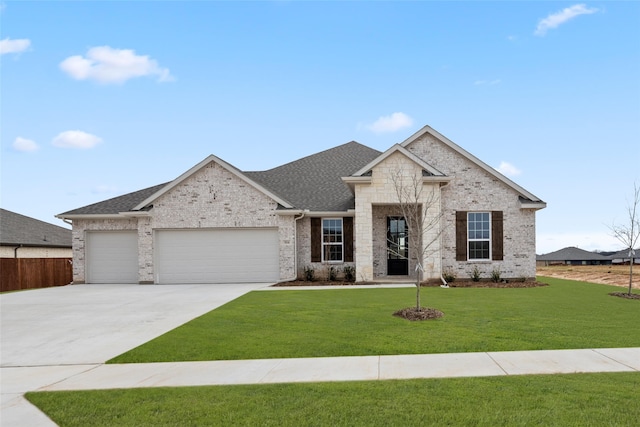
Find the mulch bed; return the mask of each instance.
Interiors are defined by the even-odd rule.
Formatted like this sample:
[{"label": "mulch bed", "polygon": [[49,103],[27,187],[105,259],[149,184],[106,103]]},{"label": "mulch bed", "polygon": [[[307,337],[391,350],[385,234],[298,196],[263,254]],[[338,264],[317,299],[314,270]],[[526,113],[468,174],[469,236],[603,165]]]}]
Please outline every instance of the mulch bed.
[{"label": "mulch bed", "polygon": [[621,292],[612,292],[614,293],[609,293],[609,295],[623,298],[627,299],[631,299],[640,300],[640,294],[630,293],[632,294]]},{"label": "mulch bed", "polygon": [[[527,288],[543,286],[548,286],[548,284],[535,281],[504,281],[496,283],[489,281],[483,281],[475,282],[470,280],[468,281],[462,281],[459,280],[449,283],[449,287],[471,288]],[[319,281],[300,281],[280,282],[271,286],[278,287],[301,286],[342,286],[365,285],[377,285],[381,283],[362,282],[328,281],[317,280]],[[421,287],[437,287],[441,285],[441,282],[435,282],[423,283]]]},{"label": "mulch bed", "polygon": [[419,311],[416,307],[408,307],[393,313],[393,316],[400,317],[411,321],[415,321],[430,320],[440,318],[444,316],[444,313],[436,309],[424,307],[421,307]]}]

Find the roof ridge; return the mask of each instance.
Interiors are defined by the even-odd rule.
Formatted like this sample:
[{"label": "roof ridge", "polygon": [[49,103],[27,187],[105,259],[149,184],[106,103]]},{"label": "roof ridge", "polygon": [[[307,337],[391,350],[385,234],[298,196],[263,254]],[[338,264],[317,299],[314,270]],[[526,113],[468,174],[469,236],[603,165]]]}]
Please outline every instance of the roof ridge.
[{"label": "roof ridge", "polygon": [[351,141],[311,154],[305,156],[274,167],[269,169],[262,170],[242,171],[245,173],[260,173],[271,172],[284,167],[307,160],[311,158],[323,155],[336,150],[345,148],[349,146],[356,145],[381,153],[380,151],[358,142],[352,139]]}]

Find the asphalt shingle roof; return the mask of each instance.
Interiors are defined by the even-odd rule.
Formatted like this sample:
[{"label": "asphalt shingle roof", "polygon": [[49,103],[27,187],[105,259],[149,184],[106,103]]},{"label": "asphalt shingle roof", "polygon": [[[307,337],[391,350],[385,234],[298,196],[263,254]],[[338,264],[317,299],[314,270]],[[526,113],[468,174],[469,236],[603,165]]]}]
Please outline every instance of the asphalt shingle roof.
[{"label": "asphalt shingle roof", "polygon": [[48,247],[66,247],[71,248],[72,237],[71,230],[0,208],[0,244],[6,246],[21,245],[25,246]]},{"label": "asphalt shingle roof", "polygon": [[266,171],[258,172],[246,172],[245,175],[262,185],[289,202],[297,208],[315,211],[344,211],[354,208],[354,197],[349,188],[341,179],[352,174],[372,161],[382,153],[376,150],[353,141],[348,143],[323,151]]},{"label": "asphalt shingle roof", "polygon": [[[354,197],[349,188],[341,179],[352,174],[372,161],[382,153],[376,150],[353,141],[348,143],[320,152],[266,171],[242,172],[248,177],[299,209],[308,209],[314,211],[345,211],[354,207]],[[115,214],[132,210],[137,205],[170,183],[161,184],[63,213],[59,216],[103,214]]]},{"label": "asphalt shingle roof", "polygon": [[168,184],[169,183],[164,183],[158,185],[140,190],[86,206],[62,213],[60,216],[77,215],[106,214],[117,214],[120,212],[126,212],[131,210],[137,205],[156,192]]},{"label": "asphalt shingle roof", "polygon": [[568,247],[546,254],[537,256],[536,260],[543,261],[600,261],[607,260],[610,258],[600,254],[580,249],[576,247]]}]

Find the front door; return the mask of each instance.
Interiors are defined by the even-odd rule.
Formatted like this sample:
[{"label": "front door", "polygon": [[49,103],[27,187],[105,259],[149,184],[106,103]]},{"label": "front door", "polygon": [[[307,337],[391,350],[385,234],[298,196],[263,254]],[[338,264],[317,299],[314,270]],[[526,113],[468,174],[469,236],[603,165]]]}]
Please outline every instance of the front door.
[{"label": "front door", "polygon": [[406,221],[404,217],[387,217],[387,274],[390,275],[408,275],[408,233]]}]

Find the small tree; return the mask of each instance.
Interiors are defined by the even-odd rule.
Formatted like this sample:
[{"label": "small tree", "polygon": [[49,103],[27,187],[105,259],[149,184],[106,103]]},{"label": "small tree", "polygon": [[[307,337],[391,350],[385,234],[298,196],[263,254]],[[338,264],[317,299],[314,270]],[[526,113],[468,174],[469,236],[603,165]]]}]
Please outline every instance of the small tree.
[{"label": "small tree", "polygon": [[[437,247],[442,233],[439,184],[425,185],[421,169],[407,173],[403,166],[399,164],[391,173],[391,179],[398,201],[398,207],[406,222],[408,234],[409,254],[416,257],[415,279],[416,293],[416,311],[422,312],[420,288],[424,275],[424,268],[422,264],[424,259],[438,250]],[[400,256],[405,254],[394,254]]]},{"label": "small tree", "polygon": [[623,244],[628,253],[630,259],[629,282],[628,294],[631,295],[632,291],[633,267],[635,254],[634,251],[640,237],[640,214],[639,210],[640,200],[640,187],[634,183],[634,190],[632,202],[627,205],[627,222],[623,224],[614,224],[609,227],[614,237]]}]

